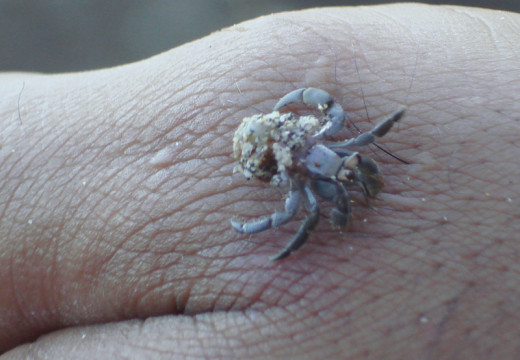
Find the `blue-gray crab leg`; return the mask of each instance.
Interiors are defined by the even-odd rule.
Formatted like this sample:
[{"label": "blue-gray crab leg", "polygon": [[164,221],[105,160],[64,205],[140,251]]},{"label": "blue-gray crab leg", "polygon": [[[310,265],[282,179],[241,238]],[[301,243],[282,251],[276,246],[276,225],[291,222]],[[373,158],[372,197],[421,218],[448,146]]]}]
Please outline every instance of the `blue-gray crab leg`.
[{"label": "blue-gray crab leg", "polygon": [[308,208],[310,213],[303,223],[300,227],[298,231],[293,237],[289,244],[280,252],[271,258],[271,260],[279,260],[284,258],[288,256],[293,252],[299,249],[306,241],[310,232],[314,230],[317,225],[319,221],[319,206],[317,201],[310,188],[305,184],[303,191],[307,201],[306,205]]},{"label": "blue-gray crab leg", "polygon": [[290,191],[285,203],[285,207],[284,211],[274,213],[267,217],[263,217],[256,219],[254,219],[244,223],[234,219],[231,220],[232,227],[239,233],[252,234],[266,230],[272,227],[276,227],[284,224],[291,220],[295,216],[299,209],[301,198],[301,186],[298,186]]},{"label": "blue-gray crab leg", "polygon": [[348,226],[351,214],[351,206],[347,190],[345,188],[342,184],[321,180],[315,180],[311,182],[312,188],[317,195],[326,200],[336,205],[336,206],[331,213],[331,221],[333,225],[342,228]]},{"label": "blue-gray crab leg", "polygon": [[302,88],[293,91],[282,97],[274,107],[275,112],[276,111],[292,103],[301,103],[318,108],[325,116],[327,122],[318,134],[314,135],[315,137],[330,136],[334,134],[338,131],[343,128],[345,119],[345,112],[341,106],[335,102],[334,98],[327,92],[323,90],[315,88]]},{"label": "blue-gray crab leg", "polygon": [[399,109],[385,119],[371,130],[367,132],[362,133],[355,138],[350,139],[346,141],[340,142],[329,142],[323,143],[327,146],[332,149],[337,148],[364,146],[369,145],[375,142],[375,137],[382,137],[388,133],[396,122],[398,122],[405,114],[407,107],[402,105]]}]

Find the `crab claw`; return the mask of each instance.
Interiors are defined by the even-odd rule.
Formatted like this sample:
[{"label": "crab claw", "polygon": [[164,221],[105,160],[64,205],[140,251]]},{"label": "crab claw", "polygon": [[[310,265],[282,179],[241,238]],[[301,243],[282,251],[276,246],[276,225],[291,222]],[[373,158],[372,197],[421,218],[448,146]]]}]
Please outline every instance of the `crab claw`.
[{"label": "crab claw", "polygon": [[342,107],[334,101],[334,98],[327,92],[323,90],[315,88],[301,88],[291,92],[282,97],[274,107],[275,112],[276,111],[292,103],[301,103],[315,107],[325,115],[327,122],[315,137],[330,136],[334,134],[344,126],[345,117],[345,113]]}]

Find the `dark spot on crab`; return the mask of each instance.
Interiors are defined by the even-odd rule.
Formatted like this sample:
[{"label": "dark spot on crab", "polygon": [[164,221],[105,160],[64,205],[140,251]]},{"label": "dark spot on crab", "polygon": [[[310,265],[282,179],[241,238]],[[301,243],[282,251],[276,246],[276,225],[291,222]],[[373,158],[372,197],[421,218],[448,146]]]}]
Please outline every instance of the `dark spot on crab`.
[{"label": "dark spot on crab", "polygon": [[258,176],[259,180],[266,182],[269,182],[272,178],[278,171],[276,159],[272,148],[269,148],[264,154],[261,161],[258,165],[260,172],[264,174],[263,176]]}]

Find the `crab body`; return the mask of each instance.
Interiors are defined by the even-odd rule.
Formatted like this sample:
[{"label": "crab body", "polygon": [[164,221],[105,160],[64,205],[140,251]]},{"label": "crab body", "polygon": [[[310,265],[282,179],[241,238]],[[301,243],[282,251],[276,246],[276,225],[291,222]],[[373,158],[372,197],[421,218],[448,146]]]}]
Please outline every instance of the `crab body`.
[{"label": "crab body", "polygon": [[[255,178],[276,186],[285,181],[289,181],[290,189],[283,211],[243,223],[233,219],[231,223],[234,229],[239,232],[249,234],[258,232],[287,223],[297,214],[303,197],[309,214],[286,248],[271,258],[275,260],[286,257],[299,248],[306,240],[319,221],[319,207],[314,194],[336,205],[331,214],[331,221],[334,226],[342,228],[348,225],[351,211],[347,188],[357,188],[361,190],[366,200],[380,192],[383,182],[379,167],[372,158],[349,149],[374,143],[376,137],[383,137],[403,115],[406,109],[402,107],[370,131],[360,134],[356,137],[342,142],[326,141],[344,126],[345,113],[341,106],[335,102],[331,95],[321,89],[306,88],[293,91],[281,98],[270,114],[259,114],[244,118],[234,135],[233,144],[234,156],[237,163],[234,171],[243,173],[247,179]],[[320,118],[313,116],[298,116],[293,113],[281,113],[277,110],[296,102],[315,107],[324,115]]]}]

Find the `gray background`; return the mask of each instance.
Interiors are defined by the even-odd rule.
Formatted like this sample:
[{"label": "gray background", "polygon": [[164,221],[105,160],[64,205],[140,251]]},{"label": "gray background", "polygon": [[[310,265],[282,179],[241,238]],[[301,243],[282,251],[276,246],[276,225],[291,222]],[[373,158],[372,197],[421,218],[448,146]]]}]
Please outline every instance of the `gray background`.
[{"label": "gray background", "polygon": [[[19,70],[46,72],[61,72],[92,69],[117,65],[145,58],[244,20],[275,12],[320,6],[377,4],[391,1],[324,1],[315,0],[295,1],[201,0],[181,1],[151,0],[145,1],[111,0],[0,0],[0,71]],[[468,1],[454,0],[450,4],[485,7],[520,12],[520,1],[492,1],[476,0]],[[433,4],[442,3],[437,1],[426,1]]]}]

